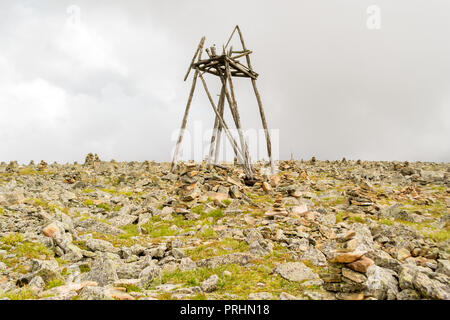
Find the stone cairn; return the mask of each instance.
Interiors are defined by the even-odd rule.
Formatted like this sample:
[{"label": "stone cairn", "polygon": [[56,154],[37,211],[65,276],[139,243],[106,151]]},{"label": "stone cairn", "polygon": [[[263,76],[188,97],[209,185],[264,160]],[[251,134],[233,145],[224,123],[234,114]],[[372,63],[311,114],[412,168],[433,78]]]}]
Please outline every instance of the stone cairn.
[{"label": "stone cairn", "polygon": [[90,153],[86,156],[84,166],[92,167],[97,166],[95,165],[101,162],[101,161],[98,155],[96,154]]},{"label": "stone cairn", "polygon": [[43,171],[47,169],[48,168],[48,164],[43,160],[41,160],[39,164],[37,166],[37,170],[39,171]]}]

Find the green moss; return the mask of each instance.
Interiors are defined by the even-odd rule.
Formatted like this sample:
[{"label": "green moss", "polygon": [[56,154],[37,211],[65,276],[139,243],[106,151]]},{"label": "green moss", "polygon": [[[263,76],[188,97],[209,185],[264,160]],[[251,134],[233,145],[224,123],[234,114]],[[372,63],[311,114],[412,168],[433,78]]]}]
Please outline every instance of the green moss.
[{"label": "green moss", "polygon": [[203,214],[202,217],[203,218],[207,217],[205,218],[211,217],[215,219],[218,219],[223,217],[223,211],[220,209],[215,209]]},{"label": "green moss", "polygon": [[166,224],[156,224],[148,223],[142,226],[145,229],[149,236],[156,238],[158,237],[171,236],[176,235],[178,232],[175,230],[170,229],[169,230],[170,226]]},{"label": "green moss", "polygon": [[37,171],[31,168],[23,168],[18,171],[18,175],[33,175],[37,173]]},{"label": "green moss", "polygon": [[128,239],[139,235],[139,229],[137,225],[132,224],[128,225],[121,227],[121,229],[125,231],[125,233],[120,235],[119,237],[122,239]]},{"label": "green moss", "polygon": [[19,256],[28,258],[29,259],[42,259],[42,256],[44,256],[48,259],[54,256],[54,254],[50,249],[43,245],[39,243],[27,242],[22,243],[15,248],[12,252],[13,252]]},{"label": "green moss", "polygon": [[423,235],[437,242],[440,242],[445,241],[450,239],[450,230],[447,230],[443,229],[445,230],[440,230],[432,232],[427,232]]},{"label": "green moss", "polygon": [[230,238],[226,238],[219,241],[217,241],[203,245],[197,246],[196,248],[186,251],[187,254],[192,260],[197,261],[203,259],[210,258],[210,257],[223,255],[231,253],[242,252],[246,252],[249,248],[246,242],[237,240]]},{"label": "green moss", "polygon": [[230,205],[232,201],[228,199],[224,199],[223,201],[222,199],[222,203],[228,206],[229,205]]},{"label": "green moss", "polygon": [[106,211],[111,211],[111,209],[109,205],[105,203],[99,203],[101,204],[97,204],[96,207],[102,209],[104,209]]},{"label": "green moss", "polygon": [[79,268],[81,273],[86,273],[90,271],[91,269],[88,265],[84,264],[80,265]]},{"label": "green moss", "polygon": [[218,235],[217,234],[212,228],[206,228],[199,234],[200,238],[205,239],[212,239],[217,238]]},{"label": "green moss", "polygon": [[343,216],[344,216],[343,212],[338,212],[336,215],[336,223],[339,223],[343,221]]},{"label": "green moss", "polygon": [[358,215],[352,215],[350,216],[349,216],[347,220],[350,221],[360,223],[365,223],[365,219],[362,216]]},{"label": "green moss", "polygon": [[90,193],[95,192],[95,189],[92,189],[88,188],[83,190],[82,189],[82,193]]},{"label": "green moss", "polygon": [[12,246],[17,244],[23,242],[24,240],[22,235],[17,233],[13,233],[8,235],[7,235],[0,238],[0,242],[4,244]]},{"label": "green moss", "polygon": [[394,224],[395,223],[391,220],[385,219],[382,219],[378,220],[379,223],[390,226]]},{"label": "green moss", "polygon": [[64,281],[61,279],[53,279],[51,280],[46,284],[45,289],[48,290],[52,288],[53,288],[64,285]]},{"label": "green moss", "polygon": [[86,241],[80,240],[74,240],[73,243],[74,244],[80,248],[80,249],[88,251],[89,249],[86,245]]},{"label": "green moss", "polygon": [[125,285],[124,287],[126,288],[126,292],[142,292],[142,289],[136,286],[132,285]]},{"label": "green moss", "polygon": [[4,293],[0,293],[0,299],[4,298],[8,298],[12,300],[20,300],[33,299],[37,298],[36,294],[30,289],[25,287],[17,289],[16,290]]},{"label": "green moss", "polygon": [[207,300],[207,298],[205,294],[203,293],[199,293],[195,295],[190,297],[189,299],[192,300]]},{"label": "green moss", "polygon": [[[152,288],[165,283],[172,283],[181,284],[187,287],[197,286],[198,285],[212,275],[215,274],[219,276],[218,288],[215,292],[216,297],[224,299],[226,294],[232,294],[237,295],[238,299],[247,299],[249,294],[260,291],[268,291],[277,296],[282,292],[286,292],[297,296],[302,294],[304,288],[301,283],[291,282],[282,278],[278,274],[273,274],[271,269],[260,265],[252,267],[246,267],[233,264],[216,266],[215,268],[199,268],[187,271],[176,270],[172,272],[165,272],[152,283]],[[231,272],[231,276],[223,277],[222,275],[225,270]],[[264,286],[259,286],[258,283],[264,283]],[[165,298],[170,299],[170,297]]]},{"label": "green moss", "polygon": [[86,206],[92,206],[94,205],[94,201],[91,199],[87,199],[83,201],[83,204]]},{"label": "green moss", "polygon": [[195,214],[203,215],[204,213],[204,207],[203,205],[199,205],[195,207],[193,207],[190,211],[193,213],[197,213]]}]

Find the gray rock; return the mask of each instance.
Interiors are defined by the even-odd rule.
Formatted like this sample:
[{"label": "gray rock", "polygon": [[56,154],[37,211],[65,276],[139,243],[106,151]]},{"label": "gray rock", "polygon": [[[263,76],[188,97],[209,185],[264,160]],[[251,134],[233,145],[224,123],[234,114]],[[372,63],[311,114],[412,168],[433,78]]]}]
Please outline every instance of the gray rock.
[{"label": "gray rock", "polygon": [[367,288],[365,292],[366,296],[371,296],[377,299],[382,300],[388,299],[393,301],[398,293],[398,282],[396,278],[397,274],[393,271],[389,269],[383,268],[375,265],[371,265],[368,269],[366,274],[367,276],[367,280],[366,284]]},{"label": "gray rock", "polygon": [[315,248],[311,246],[310,245],[309,249],[300,256],[300,260],[304,260],[308,261],[315,266],[326,266],[327,264],[327,260],[325,256],[322,252]]},{"label": "gray rock", "polygon": [[173,257],[177,259],[180,259],[186,256],[186,254],[183,249],[179,248],[173,248],[171,252]]},{"label": "gray rock", "polygon": [[179,266],[182,271],[186,271],[195,269],[197,265],[191,258],[187,257],[186,258],[182,258],[180,261],[180,265]]},{"label": "gray rock", "polygon": [[319,279],[319,276],[315,273],[309,268],[301,262],[287,262],[289,263],[280,264],[275,268],[274,273],[278,274],[282,277],[288,280],[298,282],[303,282],[303,281]]},{"label": "gray rock", "polygon": [[101,256],[93,261],[91,269],[86,276],[87,280],[96,281],[100,286],[104,286],[113,283],[118,280],[118,276],[116,271],[116,267],[113,261],[105,257]]},{"label": "gray rock", "polygon": [[45,283],[41,276],[36,276],[32,278],[28,285],[30,287],[38,292],[40,292],[44,289],[45,285]]},{"label": "gray rock", "polygon": [[134,215],[126,214],[120,214],[108,220],[110,224],[114,226],[119,227],[132,224],[136,221],[137,221],[139,217]]},{"label": "gray rock", "polygon": [[121,263],[123,262],[116,264],[116,271],[119,278],[124,279],[131,279],[138,278],[143,268],[142,269],[141,263],[137,262],[131,263]]},{"label": "gray rock", "polygon": [[113,300],[113,299],[109,294],[108,290],[102,287],[86,286],[81,290],[79,296],[77,297],[81,300]]},{"label": "gray rock", "polygon": [[143,288],[147,288],[151,283],[155,277],[159,276],[161,272],[161,268],[155,265],[149,265],[149,266],[142,270],[142,271],[139,276],[141,280],[141,285]]},{"label": "gray rock", "polygon": [[119,249],[114,247],[110,242],[104,240],[98,239],[88,239],[86,242],[86,246],[92,251],[109,252],[114,253],[118,253]]},{"label": "gray rock", "polygon": [[201,283],[201,288],[203,291],[208,293],[214,291],[218,288],[218,282],[219,278],[217,275],[213,275],[208,278]]},{"label": "gray rock", "polygon": [[125,233],[126,232],[118,228],[94,219],[86,219],[84,220],[79,220],[75,222],[75,226],[78,230],[86,232],[96,232],[105,234],[118,235]]},{"label": "gray rock", "polygon": [[407,289],[403,290],[397,294],[397,300],[420,300],[420,296],[415,290],[411,289]]},{"label": "gray rock", "polygon": [[448,260],[439,259],[438,261],[438,265],[436,271],[437,272],[442,273],[448,276],[450,276],[450,261]]},{"label": "gray rock", "polygon": [[292,295],[285,292],[282,292],[279,297],[280,300],[298,300],[300,299]]},{"label": "gray rock", "polygon": [[442,300],[450,300],[450,288],[449,284],[445,285],[438,281],[430,279],[426,274],[419,272],[415,275],[413,281],[413,285],[416,290],[423,296],[427,298]]},{"label": "gray rock", "polygon": [[267,292],[256,292],[258,293],[253,293],[249,294],[248,299],[251,300],[269,300],[273,299],[273,295],[271,293]]},{"label": "gray rock", "polygon": [[231,264],[245,265],[249,263],[254,257],[253,255],[244,253],[233,253],[231,254],[223,255],[201,260],[197,262],[197,267],[207,267],[212,268],[218,266],[218,265]]}]

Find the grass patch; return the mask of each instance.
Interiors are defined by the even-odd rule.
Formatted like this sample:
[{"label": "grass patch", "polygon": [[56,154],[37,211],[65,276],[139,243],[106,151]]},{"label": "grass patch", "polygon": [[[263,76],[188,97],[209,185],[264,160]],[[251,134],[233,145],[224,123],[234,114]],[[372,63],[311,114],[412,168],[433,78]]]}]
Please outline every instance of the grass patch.
[{"label": "grass patch", "polygon": [[12,300],[20,300],[33,299],[37,298],[36,294],[31,290],[28,288],[20,288],[13,291],[5,293],[0,293],[0,299],[4,298],[8,298]]},{"label": "grass patch", "polygon": [[31,168],[23,168],[18,171],[18,175],[33,175],[37,173],[37,171]]},{"label": "grass patch", "polygon": [[88,265],[84,264],[80,265],[79,268],[81,273],[86,273],[90,271],[91,269]]},{"label": "grass patch", "polygon": [[24,241],[23,237],[21,234],[15,233],[11,233],[11,234],[4,236],[0,238],[0,242],[7,245],[12,246],[13,246]]},{"label": "grass patch", "polygon": [[94,205],[94,201],[91,199],[87,199],[83,201],[83,204],[86,206],[92,206]]},{"label": "grass patch", "polygon": [[385,225],[391,226],[395,223],[394,222],[388,219],[382,219],[378,220],[378,222]]},{"label": "grass patch", "polygon": [[125,231],[125,233],[120,235],[119,238],[124,239],[129,239],[131,238],[139,235],[139,230],[137,225],[131,224],[129,225],[127,225],[120,228]]},{"label": "grass patch", "polygon": [[205,228],[201,233],[200,231],[199,237],[206,240],[209,239],[214,239],[218,237],[217,233],[211,228],[207,227],[209,228]]},{"label": "grass patch", "polygon": [[218,241],[199,246],[186,252],[191,259],[195,261],[208,258],[215,256],[225,255],[226,254],[240,252],[246,252],[249,248],[246,242],[240,241],[230,238],[225,238],[225,239]]},{"label": "grass patch", "polygon": [[14,253],[21,257],[25,257],[28,259],[42,259],[42,256],[45,256],[47,260],[48,259],[54,256],[54,253],[50,249],[43,245],[39,243],[29,242],[28,241],[20,244],[12,251]]},{"label": "grass patch", "polygon": [[349,216],[347,220],[352,222],[363,223],[363,224],[365,223],[365,219],[362,216],[358,215],[353,215]]},{"label": "grass patch", "polygon": [[111,211],[111,207],[108,204],[104,203],[99,203],[101,204],[97,204],[96,207],[102,209],[106,211]]},{"label": "grass patch", "polygon": [[64,285],[64,281],[61,279],[52,279],[54,280],[50,280],[45,287],[45,290],[47,290],[60,286]]},{"label": "grass patch", "polygon": [[[215,274],[219,276],[218,288],[215,292],[215,296],[221,297],[225,298],[225,294],[234,294],[240,299],[247,299],[250,293],[258,292],[270,292],[276,296],[282,292],[286,292],[297,296],[302,294],[303,290],[308,288],[303,287],[300,283],[288,281],[276,274],[272,274],[271,269],[260,265],[248,268],[233,264],[214,267],[216,268],[199,268],[187,271],[176,270],[172,272],[165,272],[153,282],[152,288],[162,284],[169,283],[182,284],[187,287],[197,286],[212,275]],[[231,276],[225,277],[221,276],[225,270],[231,272]],[[257,284],[264,284],[263,286]]]},{"label": "grass patch", "polygon": [[126,292],[142,292],[142,289],[136,286],[132,285],[125,285],[124,287],[126,288]]},{"label": "grass patch", "polygon": [[445,241],[450,239],[450,230],[446,229],[448,230],[440,230],[432,232],[426,233],[424,233],[424,236],[437,242],[440,242]]}]

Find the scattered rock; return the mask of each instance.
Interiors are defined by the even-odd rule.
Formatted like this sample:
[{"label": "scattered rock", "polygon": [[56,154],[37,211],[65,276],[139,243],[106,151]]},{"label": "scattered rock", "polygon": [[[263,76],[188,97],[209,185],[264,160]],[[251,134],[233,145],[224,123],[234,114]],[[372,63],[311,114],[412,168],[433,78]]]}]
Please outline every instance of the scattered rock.
[{"label": "scattered rock", "polygon": [[278,274],[282,277],[288,280],[298,282],[302,282],[308,280],[312,280],[319,279],[319,276],[315,273],[309,268],[301,262],[290,262],[281,264],[276,267],[274,273]]}]

